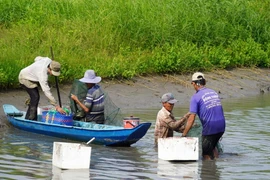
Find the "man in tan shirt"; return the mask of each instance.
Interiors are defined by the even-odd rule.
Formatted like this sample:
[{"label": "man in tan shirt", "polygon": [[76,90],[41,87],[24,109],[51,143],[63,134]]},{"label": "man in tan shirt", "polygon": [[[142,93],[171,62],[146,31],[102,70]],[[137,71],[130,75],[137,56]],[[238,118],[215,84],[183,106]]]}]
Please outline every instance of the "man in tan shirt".
[{"label": "man in tan shirt", "polygon": [[155,145],[158,145],[158,138],[162,138],[173,137],[173,131],[179,132],[183,132],[186,121],[188,119],[189,115],[189,113],[188,113],[183,117],[179,120],[176,120],[172,113],[173,108],[175,103],[178,102],[174,97],[172,93],[167,93],[162,96],[161,101],[163,106],[159,112],[158,111],[155,128],[155,134],[154,132],[155,138]]}]

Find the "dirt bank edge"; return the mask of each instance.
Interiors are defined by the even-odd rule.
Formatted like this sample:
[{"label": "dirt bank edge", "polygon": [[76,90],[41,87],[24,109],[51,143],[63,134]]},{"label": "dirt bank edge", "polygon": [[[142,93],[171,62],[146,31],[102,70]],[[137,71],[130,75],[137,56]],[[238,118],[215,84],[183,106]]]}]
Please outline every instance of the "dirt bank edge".
[{"label": "dirt bank edge", "polygon": [[[172,92],[179,101],[179,105],[188,103],[190,98],[194,94],[194,90],[190,83],[192,74],[193,73],[185,75],[169,74],[165,74],[161,76],[140,76],[128,81],[110,81],[104,80],[100,83],[103,88],[109,95],[112,101],[120,108],[124,111],[127,110],[132,109],[155,108],[160,107],[160,97],[167,92]],[[261,93],[265,93],[269,92],[270,86],[270,78],[269,69],[247,68],[237,68],[239,69],[227,70],[219,70],[211,72],[203,72],[207,81],[206,86],[217,91],[222,99],[235,98],[239,98],[249,96],[253,96]],[[3,104],[9,103],[15,105],[19,108],[26,108],[24,103],[28,96],[23,90],[10,90],[10,91],[0,92],[0,103]],[[72,84],[67,85],[60,85],[61,100],[63,105],[67,105],[69,102],[68,95]],[[48,105],[48,102],[45,96],[41,93],[40,105]],[[56,88],[52,87],[52,91],[56,98],[57,98]],[[4,114],[2,108],[1,107],[0,114],[2,118]]]}]

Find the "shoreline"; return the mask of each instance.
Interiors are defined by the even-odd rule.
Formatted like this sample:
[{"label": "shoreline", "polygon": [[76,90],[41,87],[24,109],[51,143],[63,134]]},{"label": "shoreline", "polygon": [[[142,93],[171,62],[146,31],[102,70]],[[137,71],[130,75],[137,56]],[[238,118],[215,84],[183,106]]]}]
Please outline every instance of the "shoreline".
[{"label": "shoreline", "polygon": [[[191,85],[191,77],[193,73],[186,75],[174,75],[152,76],[138,77],[133,79],[133,81],[127,81],[119,83],[115,82],[103,82],[102,86],[109,94],[111,98],[121,109],[144,108],[153,108],[160,107],[160,97],[165,93],[170,92],[174,94],[175,98],[179,101],[178,105],[186,104],[195,92],[195,91]],[[221,99],[242,98],[259,95],[261,93],[266,93],[270,91],[270,73],[269,69],[255,69],[239,68],[230,71],[228,70],[221,70],[213,72],[208,72],[204,73],[206,80],[206,87],[213,89],[218,92]]]},{"label": "shoreline", "polygon": [[[102,80],[100,84],[106,93],[107,92],[113,103],[123,111],[127,111],[131,109],[156,108],[160,107],[160,97],[165,93],[170,92],[174,94],[175,98],[179,101],[177,105],[187,104],[194,93],[195,92],[190,83],[193,72],[188,75],[179,75],[165,74],[162,76],[142,76],[131,79],[133,80],[119,81],[114,81]],[[227,70],[220,70],[213,72],[205,72],[206,87],[213,89],[219,93],[221,99],[238,98],[242,98],[257,95],[261,93],[266,93],[270,91],[270,73],[269,69],[247,68],[237,68],[239,69]],[[22,90],[11,90],[9,91],[0,92],[0,100],[1,104],[13,104],[17,107],[26,109],[25,101],[28,97],[27,93]],[[69,101],[68,97],[72,83],[59,86],[60,90],[62,105],[68,105]],[[47,99],[40,90],[40,105],[43,106],[49,105]],[[56,99],[58,99],[56,89],[54,86],[52,92]],[[4,115],[3,109],[1,107],[0,114],[0,121]]]}]

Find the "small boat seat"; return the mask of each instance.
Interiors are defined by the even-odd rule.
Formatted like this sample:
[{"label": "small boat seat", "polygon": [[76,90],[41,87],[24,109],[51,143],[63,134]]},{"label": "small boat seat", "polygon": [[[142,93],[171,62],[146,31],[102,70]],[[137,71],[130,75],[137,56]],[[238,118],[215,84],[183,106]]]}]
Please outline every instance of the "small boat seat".
[{"label": "small boat seat", "polygon": [[20,117],[24,115],[23,114],[22,112],[13,112],[11,113],[7,113],[8,116]]}]

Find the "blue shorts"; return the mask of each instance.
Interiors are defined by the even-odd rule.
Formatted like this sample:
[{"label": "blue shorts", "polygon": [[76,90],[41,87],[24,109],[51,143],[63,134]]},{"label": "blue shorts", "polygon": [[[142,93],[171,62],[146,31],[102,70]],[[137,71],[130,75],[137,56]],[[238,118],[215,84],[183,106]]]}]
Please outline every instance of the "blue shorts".
[{"label": "blue shorts", "polygon": [[202,156],[207,155],[211,157],[211,159],[214,159],[214,155],[213,151],[215,148],[219,140],[222,136],[225,133],[223,132],[220,133],[211,135],[203,135],[202,138]]}]

